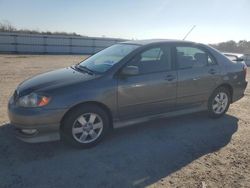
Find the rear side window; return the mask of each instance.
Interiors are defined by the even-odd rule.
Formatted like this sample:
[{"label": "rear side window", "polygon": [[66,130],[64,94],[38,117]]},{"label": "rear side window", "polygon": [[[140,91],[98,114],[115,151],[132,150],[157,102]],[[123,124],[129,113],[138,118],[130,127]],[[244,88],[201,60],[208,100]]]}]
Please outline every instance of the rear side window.
[{"label": "rear side window", "polygon": [[198,67],[204,67],[210,65],[216,64],[216,62],[211,58],[209,54],[202,50],[198,48],[194,47],[188,47],[184,46],[186,47],[176,47],[177,55],[177,61],[179,69],[186,69]]}]

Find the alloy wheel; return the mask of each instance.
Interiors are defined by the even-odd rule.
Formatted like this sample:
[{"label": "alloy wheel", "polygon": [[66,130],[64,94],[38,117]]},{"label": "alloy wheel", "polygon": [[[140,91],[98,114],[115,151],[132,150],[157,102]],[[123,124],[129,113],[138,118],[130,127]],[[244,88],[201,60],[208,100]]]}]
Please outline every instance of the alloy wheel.
[{"label": "alloy wheel", "polygon": [[229,99],[228,100],[228,95],[224,92],[219,92],[215,97],[212,104],[212,108],[215,114],[220,114],[224,113],[224,112],[226,109],[228,105]]},{"label": "alloy wheel", "polygon": [[95,141],[101,134],[103,130],[103,123],[102,119],[98,114],[92,113],[87,113],[78,117],[74,123],[72,127],[72,134],[75,140],[81,143],[90,143]]}]

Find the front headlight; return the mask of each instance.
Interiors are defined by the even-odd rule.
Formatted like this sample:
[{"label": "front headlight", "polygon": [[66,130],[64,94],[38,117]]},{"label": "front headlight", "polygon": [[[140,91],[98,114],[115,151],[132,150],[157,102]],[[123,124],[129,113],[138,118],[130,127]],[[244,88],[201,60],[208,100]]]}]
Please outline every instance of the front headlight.
[{"label": "front headlight", "polygon": [[43,96],[35,93],[31,93],[31,94],[21,97],[17,100],[17,104],[18,106],[27,107],[41,107],[47,105],[50,101],[51,98],[47,96]]}]

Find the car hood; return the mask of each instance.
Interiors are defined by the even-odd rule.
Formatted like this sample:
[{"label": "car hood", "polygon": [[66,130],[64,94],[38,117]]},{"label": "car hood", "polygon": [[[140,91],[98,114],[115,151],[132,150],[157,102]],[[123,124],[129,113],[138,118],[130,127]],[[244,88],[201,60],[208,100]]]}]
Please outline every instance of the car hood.
[{"label": "car hood", "polygon": [[38,75],[26,80],[19,85],[17,89],[18,92],[20,96],[22,96],[30,93],[36,91],[41,91],[45,90],[49,88],[54,88],[61,87],[86,81],[96,78],[96,76],[95,75],[91,75],[87,73],[81,72],[79,72],[70,67],[61,69],[49,72]]}]

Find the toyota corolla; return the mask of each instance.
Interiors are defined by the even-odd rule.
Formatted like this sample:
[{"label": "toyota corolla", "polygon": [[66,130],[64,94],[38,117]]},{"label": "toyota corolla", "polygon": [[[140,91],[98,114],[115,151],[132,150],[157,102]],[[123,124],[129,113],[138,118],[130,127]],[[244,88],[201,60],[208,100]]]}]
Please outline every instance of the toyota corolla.
[{"label": "toyota corolla", "polygon": [[160,118],[179,115],[201,111],[207,111],[209,116],[213,118],[219,118],[227,112],[230,104],[242,98],[247,85],[246,77],[247,69],[246,65],[239,61],[233,62],[216,50],[206,45],[186,41],[168,40],[145,40],[119,43],[107,48],[83,61],[73,66],[38,75],[21,83],[14,92],[9,101],[8,108],[10,122],[15,127],[17,138],[27,142],[42,142],[62,139],[77,146],[85,148],[93,146],[100,142],[105,135],[112,129]]}]

